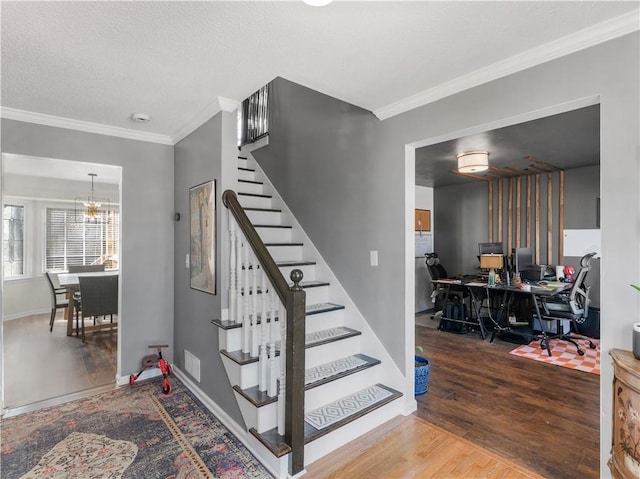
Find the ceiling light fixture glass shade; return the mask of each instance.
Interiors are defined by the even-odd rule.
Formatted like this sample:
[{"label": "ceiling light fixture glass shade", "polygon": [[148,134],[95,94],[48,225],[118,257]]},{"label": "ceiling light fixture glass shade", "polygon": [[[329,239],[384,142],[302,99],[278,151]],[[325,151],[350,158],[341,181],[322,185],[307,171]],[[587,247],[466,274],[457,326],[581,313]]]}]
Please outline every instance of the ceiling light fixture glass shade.
[{"label": "ceiling light fixture glass shade", "polygon": [[[94,224],[108,223],[108,215],[104,214],[104,213],[109,211],[110,207],[109,198],[96,198],[94,195],[94,178],[98,175],[94,173],[87,174],[91,177],[91,190],[90,194],[86,199],[82,198],[75,198],[75,214],[76,222],[80,222]],[[106,204],[106,210],[101,212],[100,208]],[[84,210],[78,206],[83,204]]]},{"label": "ceiling light fixture glass shade", "polygon": [[325,6],[331,3],[334,0],[303,0],[304,3],[308,5],[316,7],[320,7]]},{"label": "ceiling light fixture glass shade", "polygon": [[457,155],[458,165],[458,172],[465,173],[475,173],[485,171],[489,169],[488,159],[489,153],[485,151],[472,151],[466,152]]}]

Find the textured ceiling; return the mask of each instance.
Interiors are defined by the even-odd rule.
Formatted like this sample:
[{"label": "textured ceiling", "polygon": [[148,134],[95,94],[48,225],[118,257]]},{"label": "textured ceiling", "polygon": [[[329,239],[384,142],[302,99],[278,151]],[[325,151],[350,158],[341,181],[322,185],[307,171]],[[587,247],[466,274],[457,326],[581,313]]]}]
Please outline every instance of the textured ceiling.
[{"label": "textured ceiling", "polygon": [[[539,172],[532,166],[541,166],[527,159],[531,157],[562,169],[568,169],[596,165],[600,164],[600,105],[593,105],[570,111],[459,138],[416,149],[416,184],[421,186],[436,187],[479,181],[450,172],[457,169],[457,154],[467,151],[480,150],[489,151],[489,167],[506,168],[513,168],[519,171]],[[476,177],[497,177],[494,170],[481,173],[476,173]]]},{"label": "textured ceiling", "polygon": [[[638,2],[543,1],[539,2],[357,2],[337,1],[324,8],[312,8],[298,1],[272,2],[17,2],[1,1],[2,107],[175,137],[205,111],[212,111],[220,97],[240,101],[278,75],[374,112],[494,64],[509,59],[568,35],[637,9]],[[133,123],[129,116],[135,111],[150,114],[153,122],[146,124]]]}]

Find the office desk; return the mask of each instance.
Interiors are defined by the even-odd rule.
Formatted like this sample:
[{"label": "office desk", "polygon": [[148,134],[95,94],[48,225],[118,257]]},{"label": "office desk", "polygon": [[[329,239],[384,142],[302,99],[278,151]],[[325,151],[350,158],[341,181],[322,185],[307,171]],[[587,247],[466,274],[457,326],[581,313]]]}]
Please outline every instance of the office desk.
[{"label": "office desk", "polygon": [[67,292],[67,297],[69,300],[69,306],[65,312],[65,318],[67,321],[67,336],[71,336],[73,331],[73,296],[75,292],[79,287],[79,277],[94,276],[107,276],[118,275],[120,271],[114,270],[109,271],[78,273],[62,273],[58,274],[58,281],[61,287],[66,288]]},{"label": "office desk", "polygon": [[[486,286],[486,284],[473,282],[468,280],[454,279],[439,279],[432,282],[445,290],[445,294],[443,304],[443,310],[438,329],[442,329],[442,320],[445,320],[479,327],[481,337],[484,341],[487,335],[487,331],[480,314],[480,303],[477,302],[477,296],[473,294],[473,289],[474,285]],[[449,297],[452,287],[463,289],[468,291],[471,299],[470,304],[471,308],[470,312],[471,316],[463,320],[446,317],[445,312]]]},{"label": "office desk", "polygon": [[[524,289],[517,286],[508,286],[500,284],[486,288],[490,290],[501,291],[502,295],[500,310],[497,316],[497,320],[491,319],[494,327],[490,342],[494,340],[496,335],[506,332],[520,334],[518,331],[513,329],[508,321],[510,305],[516,300],[517,296],[529,297],[532,301],[534,306],[534,322],[536,318],[542,321],[542,317],[539,307],[539,299],[552,297],[572,287],[572,283],[562,283],[548,282],[547,286],[529,285],[529,289]],[[541,321],[540,324],[542,331],[535,339],[541,341],[541,346],[545,346],[550,357],[552,352],[548,346],[548,336]]]}]

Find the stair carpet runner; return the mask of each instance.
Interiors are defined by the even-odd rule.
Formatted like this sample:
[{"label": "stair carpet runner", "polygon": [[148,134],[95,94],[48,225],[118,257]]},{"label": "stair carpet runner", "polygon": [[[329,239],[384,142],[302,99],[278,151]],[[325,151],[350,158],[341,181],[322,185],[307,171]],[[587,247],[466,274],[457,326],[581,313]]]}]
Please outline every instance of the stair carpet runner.
[{"label": "stair carpet runner", "polygon": [[[356,419],[368,412],[401,396],[399,392],[381,384],[375,384],[309,412],[305,413],[305,439],[306,443],[329,432],[334,425],[340,426]],[[305,371],[305,390],[379,364],[380,361],[362,354],[355,354],[310,368]],[[347,327],[340,326],[305,334],[305,343],[307,348],[332,342],[359,335],[360,332]],[[279,449],[284,453],[289,452],[280,444],[275,444],[280,439],[275,430],[271,430],[262,434],[252,431],[274,454]],[[344,305],[328,302],[306,305],[306,316],[317,315],[343,309]],[[315,265],[314,261],[292,260],[281,260],[275,262],[279,268]],[[326,282],[312,280],[300,282],[302,288],[329,286]],[[244,207],[245,211],[281,213],[281,210],[270,208]],[[269,225],[262,222],[253,226],[258,229],[269,228],[291,229],[291,227],[278,224]],[[240,200],[244,197],[263,198],[270,200],[270,195],[237,192]],[[267,246],[301,246],[301,243],[287,243],[265,242]],[[262,185],[259,181],[239,179],[240,188],[243,184]],[[217,324],[225,329],[239,326],[231,321],[225,325]],[[239,172],[256,173],[251,168],[238,167]],[[234,354],[223,351],[226,356],[234,360]],[[273,402],[274,397],[255,406]],[[244,394],[248,398],[250,394]]]}]

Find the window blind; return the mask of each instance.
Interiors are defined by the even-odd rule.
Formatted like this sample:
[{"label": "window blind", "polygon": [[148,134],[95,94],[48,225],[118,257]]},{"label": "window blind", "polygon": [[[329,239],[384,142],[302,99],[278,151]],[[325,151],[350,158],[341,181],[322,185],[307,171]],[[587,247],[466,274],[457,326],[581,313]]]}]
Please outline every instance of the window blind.
[{"label": "window blind", "polygon": [[67,271],[69,265],[105,264],[107,268],[118,268],[119,242],[119,213],[114,211],[100,212],[96,222],[87,223],[82,213],[76,214],[75,209],[46,208],[45,245],[45,271]]},{"label": "window blind", "polygon": [[24,273],[24,207],[20,205],[15,205],[5,204],[3,210],[3,271],[4,277],[9,277],[22,276]]}]

